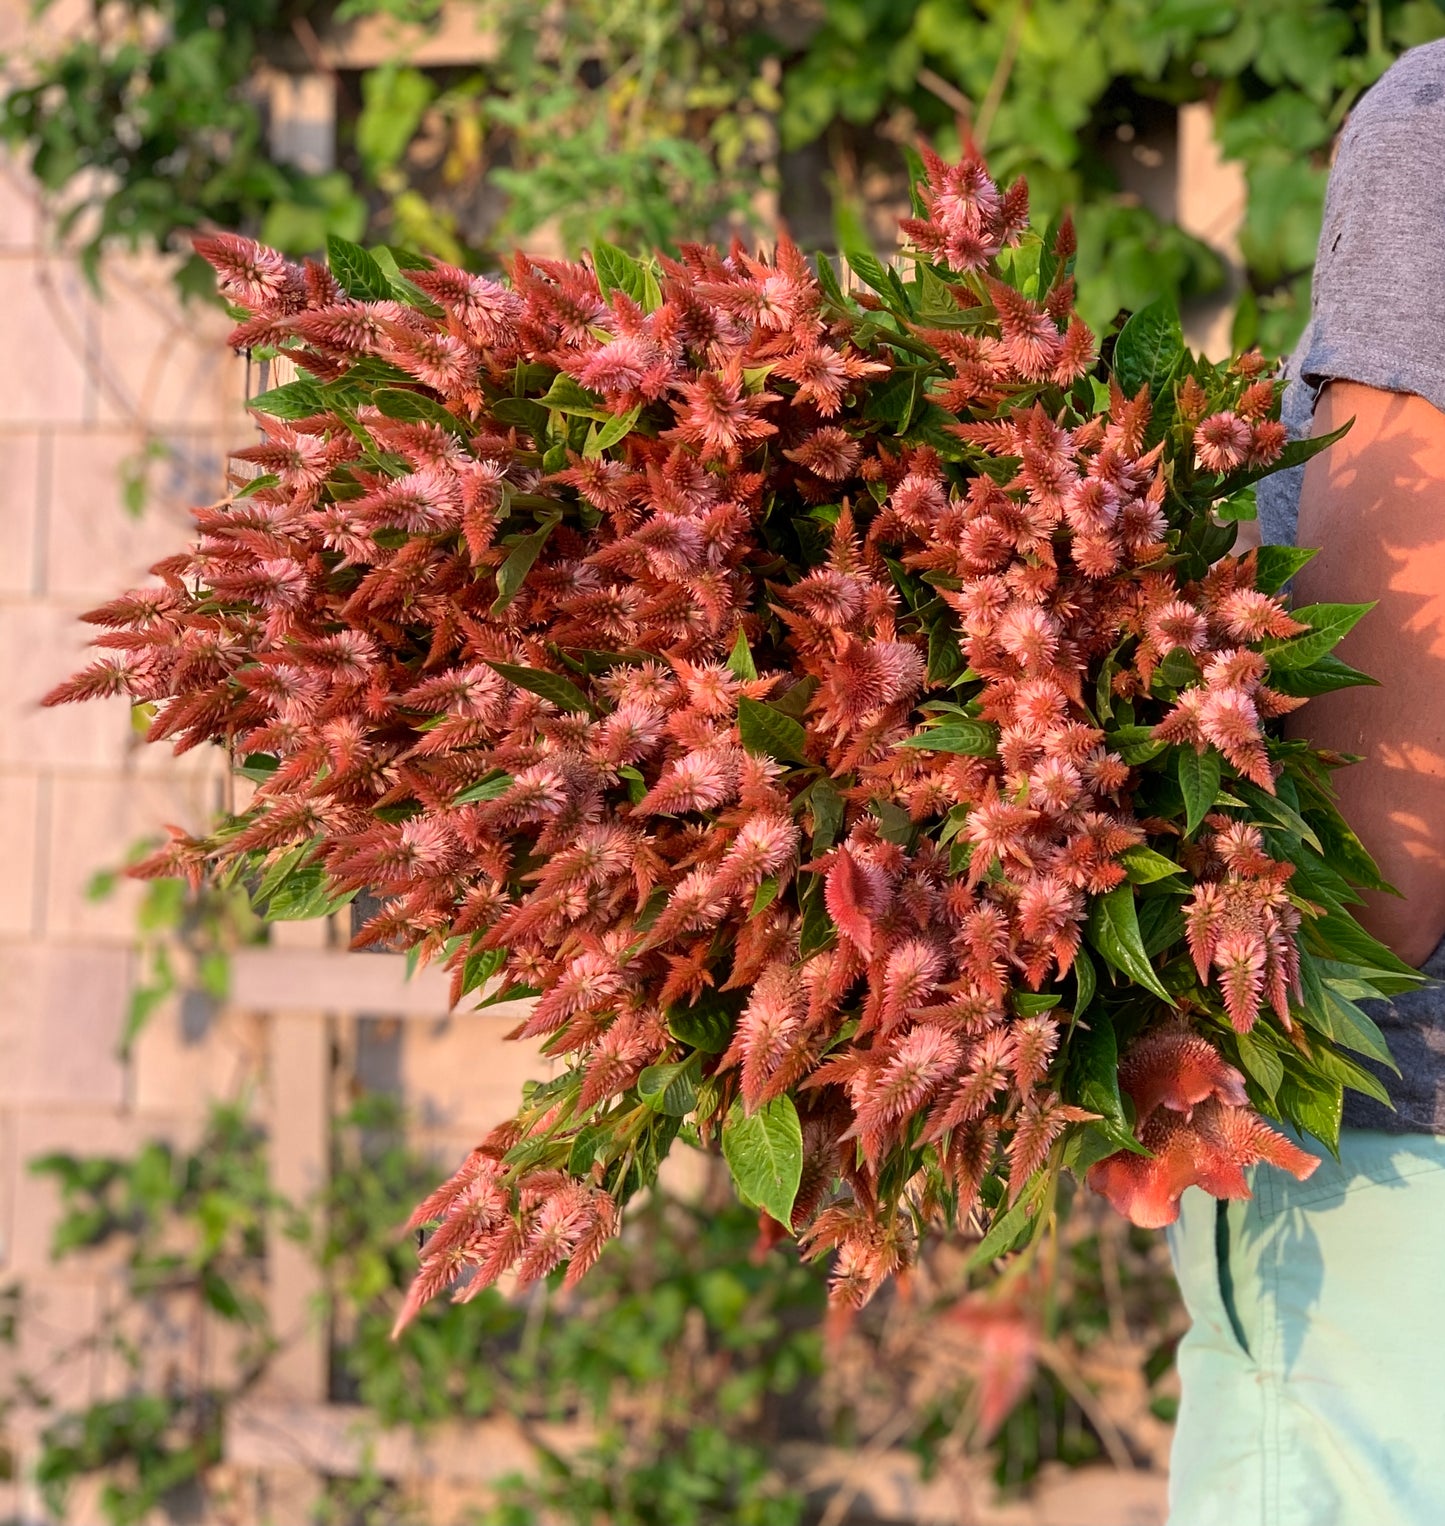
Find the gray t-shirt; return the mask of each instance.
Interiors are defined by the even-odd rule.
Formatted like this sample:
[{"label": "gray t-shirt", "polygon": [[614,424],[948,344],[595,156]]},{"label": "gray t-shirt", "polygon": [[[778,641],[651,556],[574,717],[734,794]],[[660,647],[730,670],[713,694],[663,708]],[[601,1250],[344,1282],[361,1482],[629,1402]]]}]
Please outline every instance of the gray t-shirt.
[{"label": "gray t-shirt", "polygon": [[[1445,412],[1445,40],[1411,50],[1394,64],[1356,106],[1341,139],[1329,181],[1313,282],[1312,317],[1286,369],[1285,424],[1296,438],[1310,434],[1315,401],[1324,383],[1337,379],[1420,396]],[[1445,1134],[1445,985],[1433,984],[1372,1007],[1401,1069],[1400,1077],[1374,1065],[1397,1107],[1394,1112],[1352,1091],[1346,1094],[1345,1123],[1351,1127]],[[1268,477],[1258,487],[1260,532],[1267,543],[1295,543],[1303,466]],[[1445,980],[1444,942],[1422,968],[1437,980]]]}]

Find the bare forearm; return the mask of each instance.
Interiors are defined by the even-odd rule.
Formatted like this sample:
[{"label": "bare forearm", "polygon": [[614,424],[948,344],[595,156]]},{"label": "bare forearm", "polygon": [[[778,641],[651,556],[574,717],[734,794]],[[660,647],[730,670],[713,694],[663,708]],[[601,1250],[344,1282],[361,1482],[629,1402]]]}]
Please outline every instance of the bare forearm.
[{"label": "bare forearm", "polygon": [[1354,416],[1356,425],[1344,439],[1309,464],[1301,499],[1298,544],[1322,548],[1296,580],[1297,602],[1376,602],[1377,606],[1339,648],[1339,656],[1380,680],[1379,688],[1356,687],[1315,699],[1294,718],[1294,729],[1320,746],[1361,755],[1365,761],[1336,774],[1342,810],[1404,900],[1371,894],[1361,920],[1411,964],[1425,960],[1445,933],[1445,417],[1422,399],[1335,382],[1325,389],[1316,412],[1316,430],[1323,434]]}]

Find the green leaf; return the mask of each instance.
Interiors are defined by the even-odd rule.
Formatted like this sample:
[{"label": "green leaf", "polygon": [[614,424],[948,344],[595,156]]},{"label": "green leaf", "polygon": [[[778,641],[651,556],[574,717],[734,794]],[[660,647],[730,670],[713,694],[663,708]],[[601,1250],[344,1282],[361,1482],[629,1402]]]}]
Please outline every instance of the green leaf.
[{"label": "green leaf", "polygon": [[1072,968],[1076,984],[1076,994],[1074,1004],[1075,1018],[1081,1017],[1092,1001],[1097,989],[1097,975],[1092,961],[1085,950],[1081,947],[1076,952]]},{"label": "green leaf", "polygon": [[1296,1077],[1287,1075],[1277,1091],[1276,1102],[1282,1117],[1321,1140],[1332,1153],[1337,1155],[1343,1108],[1343,1082],[1315,1080],[1307,1085]]},{"label": "green leaf", "polygon": [[1192,837],[1214,805],[1221,784],[1222,766],[1219,754],[1212,748],[1207,748],[1202,754],[1187,746],[1178,749],[1176,773],[1186,807],[1185,835]]},{"label": "green leaf", "polygon": [[1131,316],[1120,333],[1115,345],[1113,361],[1115,373],[1126,396],[1134,397],[1146,384],[1156,400],[1185,357],[1186,351],[1180,320],[1171,299],[1159,298]]},{"label": "green leaf", "polygon": [[744,697],[738,701],[738,730],[743,746],[756,755],[768,756],[780,761],[807,764],[805,729],[800,723],[772,706]]},{"label": "green leaf", "polygon": [[615,416],[599,395],[584,388],[567,373],[559,373],[553,381],[547,394],[539,400],[542,407],[567,415],[593,418],[605,422],[612,420]]},{"label": "green leaf", "polygon": [[524,666],[488,661],[488,665],[510,683],[536,694],[552,703],[560,710],[594,714],[592,706],[584,694],[566,678],[548,671],[529,668]]},{"label": "green leaf", "polygon": [[744,630],[740,627],[726,665],[727,669],[742,682],[755,682],[759,676]]},{"label": "green leaf", "polygon": [[1127,849],[1121,856],[1120,861],[1125,868],[1129,881],[1136,884],[1152,883],[1184,872],[1179,864],[1154,850],[1142,845]]},{"label": "green leaf", "polygon": [[1106,733],[1106,745],[1119,753],[1123,761],[1131,766],[1137,766],[1146,762],[1163,752],[1168,744],[1155,738],[1152,726],[1128,725]]},{"label": "green leaf", "polygon": [[1017,1247],[1034,1227],[1034,1218],[1048,1181],[1048,1169],[1042,1169],[1025,1185],[1016,1202],[1005,1212],[996,1216],[982,1240],[970,1255],[965,1265],[967,1271],[979,1270]]},{"label": "green leaf", "polygon": [[440,403],[422,393],[400,388],[379,388],[372,394],[371,401],[385,417],[403,421],[435,424],[464,440],[470,436],[470,427]]},{"label": "green leaf", "polygon": [[583,455],[587,459],[594,459],[623,439],[634,427],[641,412],[641,404],[622,415],[614,415],[598,429],[590,433],[584,447]]},{"label": "green leaf", "polygon": [[1321,694],[1352,686],[1378,686],[1378,681],[1345,662],[1333,653],[1329,653],[1310,666],[1294,670],[1274,671],[1271,676],[1271,685],[1281,692],[1294,697],[1311,698]]},{"label": "green leaf", "polygon": [[648,1066],[638,1077],[636,1085],[639,1098],[652,1110],[671,1116],[684,1116],[692,1111],[696,1103],[697,1094],[696,1083],[700,1067],[698,1055],[692,1055],[677,1063]]},{"label": "green leaf", "polygon": [[1334,444],[1348,432],[1354,422],[1351,418],[1344,425],[1328,434],[1288,440],[1279,457],[1270,465],[1230,479],[1238,486],[1243,486],[1257,481],[1281,471],[1302,465]]},{"label": "green leaf", "polygon": [[646,293],[645,267],[641,262],[616,246],[600,240],[592,252],[593,267],[604,296],[619,289],[640,306],[644,304]]},{"label": "green leaf", "polygon": [[802,1132],[798,1115],[791,1097],[783,1095],[748,1116],[739,1101],[734,1103],[722,1130],[722,1149],[738,1193],[745,1201],[764,1210],[786,1227],[791,1224],[792,1209],[801,1180],[803,1160]]},{"label": "green leaf", "polygon": [[1111,1021],[1101,1013],[1089,1027],[1079,1026],[1070,1039],[1068,1069],[1069,1095],[1078,1105],[1098,1114],[1117,1148],[1143,1154],[1149,1153],[1136,1138],[1118,1083],[1119,1060],[1116,1036]]},{"label": "green leaf", "polygon": [[463,790],[454,799],[453,804],[458,805],[486,801],[498,798],[506,793],[515,782],[513,776],[507,773],[500,773],[482,780]]},{"label": "green leaf", "polygon": [[1285,1075],[1284,1063],[1275,1049],[1249,1032],[1234,1034],[1242,1066],[1247,1076],[1256,1082],[1270,1099],[1274,1100]]},{"label": "green leaf", "polygon": [[779,893],[780,883],[777,876],[770,875],[763,879],[756,890],[749,914],[749,918],[757,917],[773,903]]},{"label": "green leaf", "polygon": [[1320,839],[1311,825],[1277,793],[1271,794],[1244,780],[1237,780],[1233,786],[1234,790],[1259,817],[1263,817],[1322,853],[1323,849]]},{"label": "green leaf", "polygon": [[808,793],[808,805],[813,817],[812,848],[815,857],[820,856],[831,848],[836,840],[844,819],[845,801],[830,779],[819,778]]},{"label": "green leaf", "polygon": [[1171,1006],[1176,1005],[1159,979],[1151,963],[1141,936],[1132,887],[1126,883],[1094,899],[1085,929],[1089,942],[1113,969],[1156,995]]},{"label": "green leaf", "polygon": [[328,263],[332,273],[347,295],[361,301],[377,301],[391,299],[393,295],[391,283],[384,270],[371,254],[359,245],[332,234],[327,237],[326,243]]},{"label": "green leaf", "polygon": [[285,420],[298,420],[326,410],[325,401],[316,382],[301,378],[257,395],[246,404],[251,409]]},{"label": "green leaf", "polygon": [[1054,993],[1040,993],[1014,992],[1012,999],[1015,1010],[1021,1016],[1034,1016],[1050,1010],[1059,1005],[1062,1000],[1062,995]]},{"label": "green leaf", "polygon": [[1277,545],[1263,545],[1256,550],[1256,588],[1261,592],[1274,593],[1284,587],[1296,573],[1317,554],[1317,548],[1305,548]]},{"label": "green leaf", "polygon": [[639,770],[631,766],[620,766],[617,771],[620,777],[627,782],[629,798],[632,804],[638,804],[645,796],[647,789],[645,778]]},{"label": "green leaf", "polygon": [[560,520],[560,515],[550,518],[537,530],[517,541],[496,573],[498,594],[490,609],[492,616],[500,615],[517,596],[524,584],[527,576],[543,550],[548,539]]},{"label": "green leaf", "polygon": [[668,1008],[667,1027],[673,1037],[708,1055],[724,1053],[731,1042],[736,1021],[745,1003],[744,993],[736,991],[720,992],[708,988],[692,1006],[675,1005]]},{"label": "green leaf", "polygon": [[1293,618],[1310,626],[1310,631],[1292,638],[1265,641],[1261,650],[1274,671],[1290,671],[1310,667],[1326,654],[1374,607],[1373,603],[1357,604],[1316,604],[1293,610]]},{"label": "green leaf", "polygon": [[878,833],[884,840],[905,847],[909,844],[914,834],[915,825],[907,809],[890,800],[873,800],[869,806],[879,822]]},{"label": "green leaf", "polygon": [[898,746],[922,750],[983,757],[995,755],[997,748],[997,731],[991,725],[959,716],[949,716],[946,721],[921,733],[904,739]]}]

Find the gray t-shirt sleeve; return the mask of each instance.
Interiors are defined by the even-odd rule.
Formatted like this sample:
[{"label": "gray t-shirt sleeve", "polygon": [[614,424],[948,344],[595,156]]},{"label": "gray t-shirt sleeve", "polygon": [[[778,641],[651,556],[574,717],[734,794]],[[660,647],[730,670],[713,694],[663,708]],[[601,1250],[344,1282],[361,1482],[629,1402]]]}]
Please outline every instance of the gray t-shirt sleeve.
[{"label": "gray t-shirt sleeve", "polygon": [[[1445,412],[1445,40],[1408,51],[1382,77],[1356,107],[1343,134],[1329,181],[1313,282],[1311,320],[1286,368],[1288,382],[1283,419],[1293,437],[1308,435],[1318,391],[1328,380],[1349,380],[1384,390],[1417,394]],[[1258,489],[1261,534],[1266,543],[1294,543],[1303,467],[1262,480]]]}]

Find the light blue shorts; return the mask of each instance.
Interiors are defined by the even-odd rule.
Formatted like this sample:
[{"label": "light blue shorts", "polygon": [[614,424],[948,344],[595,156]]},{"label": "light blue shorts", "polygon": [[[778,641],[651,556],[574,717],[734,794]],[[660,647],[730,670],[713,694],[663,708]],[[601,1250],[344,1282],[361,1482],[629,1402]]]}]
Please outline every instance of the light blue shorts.
[{"label": "light blue shorts", "polygon": [[1171,1460],[1169,1526],[1445,1526],[1445,1138],[1346,1130],[1338,1163],[1328,1157],[1305,1183],[1265,1166],[1252,1173],[1254,1200],[1229,1204],[1221,1216],[1215,1200],[1196,1188],[1187,1191],[1168,1240],[1192,1326],[1178,1350],[1183,1395]]}]

